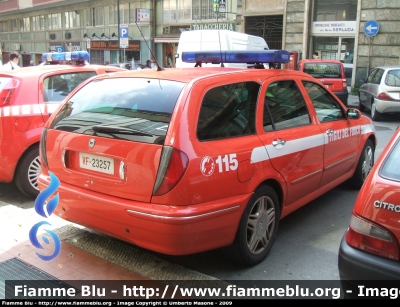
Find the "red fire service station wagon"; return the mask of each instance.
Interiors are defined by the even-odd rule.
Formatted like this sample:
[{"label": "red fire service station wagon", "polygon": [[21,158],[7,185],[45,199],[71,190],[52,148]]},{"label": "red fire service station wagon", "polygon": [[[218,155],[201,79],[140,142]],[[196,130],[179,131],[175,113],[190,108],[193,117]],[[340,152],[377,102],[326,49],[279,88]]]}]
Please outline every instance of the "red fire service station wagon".
[{"label": "red fire service station wagon", "polygon": [[[272,68],[289,61],[289,52],[282,50],[252,51],[182,52],[182,60],[193,63],[194,68],[168,69],[159,68],[137,71],[129,71],[95,77],[82,83],[51,116],[45,126],[40,143],[42,171],[37,180],[41,191],[47,189],[53,180],[59,179],[59,204],[54,212],[65,219],[157,252],[174,255],[183,255],[221,248],[228,257],[243,265],[253,265],[262,261],[270,250],[276,237],[280,219],[346,180],[356,188],[360,188],[373,165],[376,140],[373,122],[355,109],[349,109],[321,83],[306,73],[279,69],[258,69],[268,62]],[[222,64],[245,62],[251,68],[228,68]],[[220,67],[201,67],[201,63],[221,63]]]},{"label": "red fire service station wagon", "polygon": [[110,72],[123,71],[125,69],[106,66],[85,64],[89,59],[89,54],[85,51],[57,53],[46,53],[42,55],[43,66],[27,67],[16,70],[0,71],[0,182],[11,183],[13,180],[20,191],[29,196],[35,197],[39,192],[37,185],[37,177],[40,172],[39,149],[39,142],[43,127],[49,116],[75,87],[83,81],[93,76]]}]

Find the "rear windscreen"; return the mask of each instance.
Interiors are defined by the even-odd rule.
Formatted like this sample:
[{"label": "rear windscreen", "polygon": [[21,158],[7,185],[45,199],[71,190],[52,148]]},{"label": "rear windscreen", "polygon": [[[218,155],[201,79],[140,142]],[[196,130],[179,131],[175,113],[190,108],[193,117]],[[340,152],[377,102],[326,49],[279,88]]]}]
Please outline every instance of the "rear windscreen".
[{"label": "rear windscreen", "polygon": [[400,87],[400,70],[396,70],[398,69],[394,70],[389,70],[386,77],[385,84],[389,86],[398,87]]},{"label": "rear windscreen", "polygon": [[398,140],[388,155],[385,160],[383,164],[379,173],[381,177],[383,177],[387,179],[396,181],[400,181],[400,144]]},{"label": "rear windscreen", "polygon": [[304,65],[304,72],[308,74],[309,74],[315,78],[342,78],[342,67],[340,64],[322,63],[308,63]]},{"label": "rear windscreen", "polygon": [[51,126],[52,129],[92,135],[161,144],[163,143],[177,100],[185,84],[180,82],[165,80],[137,78],[116,78],[108,79],[94,80],[83,87],[67,102],[63,106]]}]

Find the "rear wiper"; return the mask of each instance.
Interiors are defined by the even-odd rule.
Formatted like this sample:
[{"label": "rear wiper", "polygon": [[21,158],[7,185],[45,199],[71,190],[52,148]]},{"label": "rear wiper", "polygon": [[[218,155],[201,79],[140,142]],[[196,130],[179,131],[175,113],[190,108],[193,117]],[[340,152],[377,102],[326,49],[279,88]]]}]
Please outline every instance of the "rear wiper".
[{"label": "rear wiper", "polygon": [[110,126],[94,125],[96,126],[92,126],[92,130],[95,132],[111,133],[120,134],[134,135],[145,136],[153,136],[152,134],[141,131],[124,127],[114,126]]}]

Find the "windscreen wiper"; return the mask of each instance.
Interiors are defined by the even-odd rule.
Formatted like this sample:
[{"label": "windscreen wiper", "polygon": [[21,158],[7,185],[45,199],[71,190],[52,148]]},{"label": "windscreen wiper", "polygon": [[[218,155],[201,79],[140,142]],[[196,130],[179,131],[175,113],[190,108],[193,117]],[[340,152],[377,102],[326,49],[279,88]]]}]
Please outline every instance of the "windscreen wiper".
[{"label": "windscreen wiper", "polygon": [[153,136],[152,134],[138,130],[133,129],[124,127],[116,126],[107,126],[99,125],[95,125],[91,127],[94,132],[104,133],[117,134],[135,135],[144,136]]}]

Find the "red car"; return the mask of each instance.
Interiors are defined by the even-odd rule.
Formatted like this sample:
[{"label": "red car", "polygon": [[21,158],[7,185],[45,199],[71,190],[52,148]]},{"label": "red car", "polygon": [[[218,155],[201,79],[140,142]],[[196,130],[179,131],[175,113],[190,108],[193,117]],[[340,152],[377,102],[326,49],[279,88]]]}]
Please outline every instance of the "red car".
[{"label": "red car", "polygon": [[339,250],[338,266],[341,280],[350,282],[359,283],[368,280],[400,280],[400,194],[400,128],[397,129],[377,160],[367,179],[362,187],[354,205],[349,227],[343,237]]},{"label": "red car", "polygon": [[[253,265],[263,260],[270,250],[276,237],[280,219],[346,180],[359,189],[372,167],[376,141],[373,122],[355,109],[348,109],[321,83],[307,74],[290,70],[270,69],[251,69],[220,67],[198,67],[200,62],[219,62],[220,52],[189,52],[182,54],[182,59],[193,63],[194,68],[130,71],[95,77],[83,83],[50,118],[45,127],[40,144],[42,171],[38,179],[39,189],[44,192],[51,184],[51,175],[59,179],[59,205],[54,212],[63,218],[157,252],[175,255],[184,255],[223,247],[226,255],[237,262],[246,265]],[[268,50],[257,52],[224,52],[223,62],[240,61],[260,67],[259,63],[282,62],[289,61],[289,51]]]},{"label": "red car", "polygon": [[[29,196],[35,197],[39,192],[37,185],[37,177],[41,170],[38,147],[43,127],[49,116],[75,87],[88,78],[96,75],[124,70],[125,69],[106,66],[92,65],[85,64],[89,59],[87,52],[73,52],[71,58],[67,58],[69,64],[59,65],[47,65],[23,68],[16,70],[0,71],[0,177],[0,182],[11,183],[13,180],[20,191]],[[58,64],[66,62],[65,53],[51,53],[43,55],[43,60],[47,63]]]},{"label": "red car", "polygon": [[340,61],[336,60],[314,59],[305,59],[298,62],[297,70],[307,73],[320,81],[331,91],[347,106],[348,100],[348,94],[347,83],[344,65]]}]

